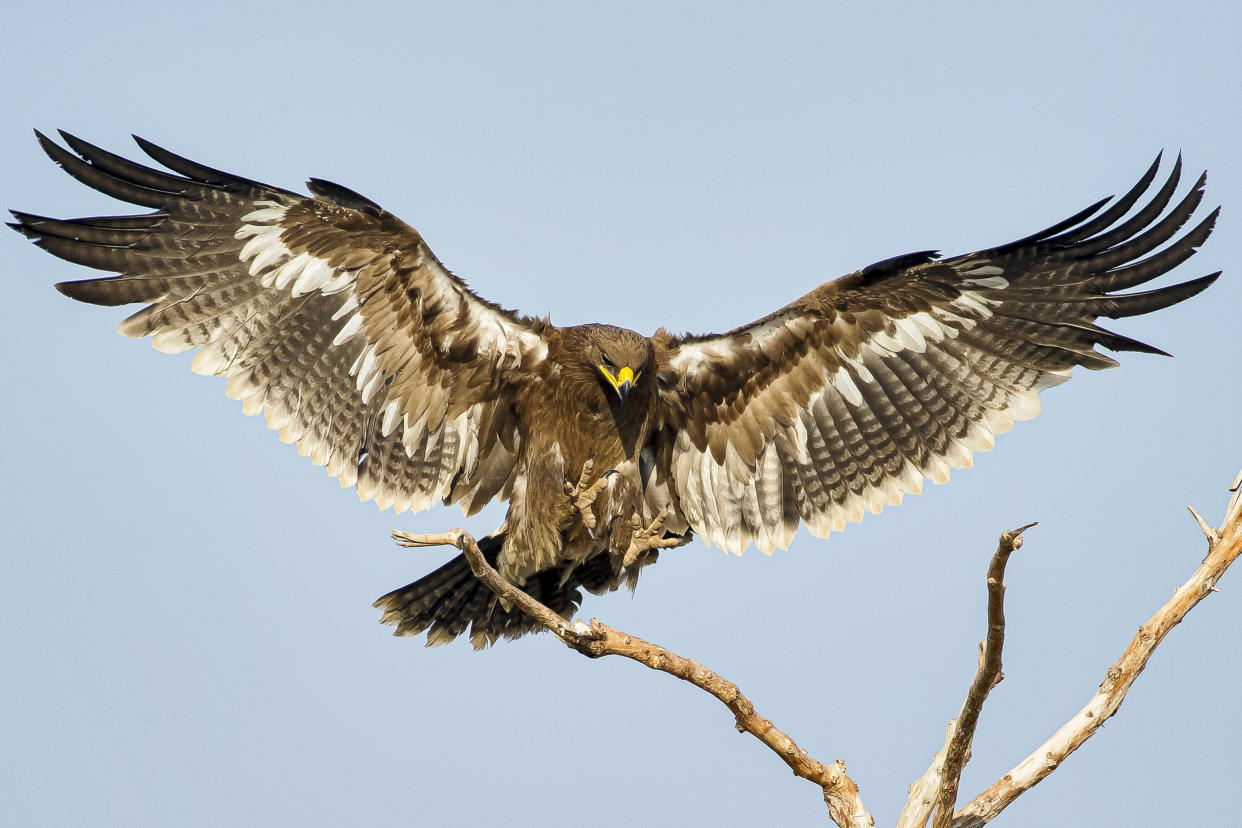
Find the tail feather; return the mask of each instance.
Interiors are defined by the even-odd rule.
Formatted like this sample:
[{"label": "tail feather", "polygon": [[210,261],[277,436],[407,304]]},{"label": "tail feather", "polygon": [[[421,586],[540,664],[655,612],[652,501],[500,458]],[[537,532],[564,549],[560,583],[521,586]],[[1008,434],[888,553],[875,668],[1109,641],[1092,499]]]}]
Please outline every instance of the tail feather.
[{"label": "tail feather", "polygon": [[[481,650],[501,639],[514,639],[527,633],[540,631],[542,627],[515,607],[504,607],[490,590],[474,576],[464,555],[459,555],[417,581],[386,594],[374,602],[374,606],[382,610],[381,623],[396,625],[394,636],[412,636],[427,632],[427,646],[446,644],[467,632],[474,647]],[[562,586],[558,569],[534,574],[523,587],[526,592],[566,618],[571,617],[583,598],[578,586],[583,579],[574,577]],[[502,533],[481,538],[478,544],[486,560],[494,566],[506,536]]]}]

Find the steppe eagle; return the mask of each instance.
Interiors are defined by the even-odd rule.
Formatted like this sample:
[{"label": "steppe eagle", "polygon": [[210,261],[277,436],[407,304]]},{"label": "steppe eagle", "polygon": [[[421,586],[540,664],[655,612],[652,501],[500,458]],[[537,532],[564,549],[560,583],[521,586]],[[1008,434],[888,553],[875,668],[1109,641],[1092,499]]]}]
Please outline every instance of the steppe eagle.
[{"label": "steppe eagle", "polygon": [[[15,211],[13,227],[59,258],[120,275],[57,284],[70,298],[101,305],[144,304],[119,330],[171,353],[197,349],[192,370],[228,379],[227,393],[338,480],[385,509],[420,511],[437,502],[456,503],[469,515],[496,497],[509,502],[506,522],[479,544],[504,576],[568,618],[582,599],[580,587],[598,593],[633,584],[661,548],[682,544],[694,534],[727,551],[786,547],[801,523],[821,537],[920,490],[925,479],[941,483],[1014,423],[1039,412],[1038,392],[1068,379],[1075,365],[1097,370],[1118,364],[1097,350],[1163,352],[1094,323],[1160,310],[1201,292],[1220,274],[1142,292],[1116,293],[1148,282],[1184,262],[1210,235],[1217,211],[1177,237],[1202,200],[1204,176],[1167,212],[1180,179],[1181,159],[1151,200],[1131,212],[1157,176],[1159,157],[1134,188],[1021,240],[949,259],[929,250],[892,258],[821,285],[777,311],[722,335],[644,335],[606,324],[563,327],[506,310],[477,296],[437,259],[418,232],[370,200],[338,184],[311,178],[310,197],[208,168],[137,138],[139,147],[168,171],[143,166],[61,132],[71,152],[39,134],[43,150],[72,177],[106,194],[152,210],[135,215],[58,220]],[[486,590],[461,557],[375,602],[399,635],[427,634],[428,644],[445,643],[467,632],[476,648],[530,631],[536,625]]]}]

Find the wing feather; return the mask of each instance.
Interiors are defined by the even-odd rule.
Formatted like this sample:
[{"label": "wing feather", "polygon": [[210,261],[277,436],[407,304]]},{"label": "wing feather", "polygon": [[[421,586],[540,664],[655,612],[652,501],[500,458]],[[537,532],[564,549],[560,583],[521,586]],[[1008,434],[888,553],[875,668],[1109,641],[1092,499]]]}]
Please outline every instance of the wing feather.
[{"label": "wing feather", "polygon": [[989,250],[944,260],[928,250],[887,260],[821,286],[785,308],[724,335],[670,338],[668,368],[660,374],[664,416],[656,456],[664,457],[674,515],[707,540],[738,554],[752,541],[766,552],[787,545],[801,521],[816,535],[826,535],[921,490],[924,480],[946,482],[951,470],[970,466],[975,452],[991,449],[996,435],[1039,413],[1039,392],[1068,379],[1074,367],[1107,368],[1118,362],[1095,349],[1164,352],[1094,324],[1098,317],[1120,318],[1160,310],[1203,291],[1219,274],[1137,293],[1111,293],[1144,284],[1183,263],[1211,234],[1217,210],[1178,237],[1202,202],[1205,176],[1174,203],[1181,174],[1181,159],[1148,202],[1134,209],[1157,176],[1159,157],[1135,186],[1110,204],[1108,198],[1038,233]]},{"label": "wing feather", "polygon": [[41,134],[38,140],[51,158],[77,180],[114,197],[155,210],[143,215],[62,220],[15,212],[15,228],[58,257],[120,275],[57,285],[69,297],[105,306],[140,302],[146,306],[120,324],[121,334],[150,338],[162,352],[197,350],[192,366],[196,372],[228,378],[227,395],[242,401],[245,414],[263,413],[270,428],[342,482],[383,507],[419,510],[447,498],[475,511],[493,497],[507,495],[516,455],[516,422],[506,413],[516,390],[547,353],[541,325],[478,298],[440,263],[418,233],[364,197],[330,181],[311,180],[312,198],[205,167],[138,138],[139,147],[170,172],[141,165],[62,132],[68,151]]}]

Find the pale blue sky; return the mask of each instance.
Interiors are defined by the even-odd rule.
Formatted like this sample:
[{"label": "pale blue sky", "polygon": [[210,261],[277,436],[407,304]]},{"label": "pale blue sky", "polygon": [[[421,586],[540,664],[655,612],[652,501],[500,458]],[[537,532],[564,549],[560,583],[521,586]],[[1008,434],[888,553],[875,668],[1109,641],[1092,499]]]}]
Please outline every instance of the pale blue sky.
[{"label": "pale blue sky", "polygon": [[[1195,567],[1205,550],[1184,503],[1217,521],[1241,459],[1238,321],[1242,300],[1241,11],[1235,2],[1040,4],[1004,11],[995,4],[635,3],[306,4],[20,4],[6,0],[0,46],[7,72],[1,205],[66,217],[127,209],[77,185],[40,155],[29,130],[61,127],[128,154],[133,131],[205,163],[290,188],[315,175],[355,188],[418,227],[444,261],[487,298],[568,324],[600,319],[638,329],[721,330],[760,316],[823,281],[890,255],[933,247],[959,253],[1026,235],[1132,184],[1160,149],[1183,150],[1190,173],[1210,169],[1208,202],[1226,207],[1214,238],[1176,277],[1227,271],[1204,297],[1116,328],[1174,353],[1177,359],[1123,354],[1121,369],[1083,375],[1044,396],[1045,414],[1005,436],[970,472],[825,541],[801,534],[789,551],[736,558],[696,545],[665,554],[636,594],[588,599],[585,612],[698,659],[739,683],[761,710],[822,760],[845,758],[879,824],[891,824],[909,783],[923,771],[970,679],[984,625],[984,569],[1000,530],[1039,519],[1009,570],[1007,679],[989,699],[962,792],[970,797],[1035,747],[1084,703],[1137,627]],[[397,550],[388,530],[434,531],[463,524],[455,508],[399,517],[359,502],[223,397],[223,384],[113,332],[124,312],[71,304],[50,285],[87,274],[8,234],[0,250],[7,278],[5,550],[0,557],[0,824],[49,826],[822,824],[820,795],[733,725],[722,706],[691,688],[623,660],[586,661],[545,635],[481,653],[390,637],[369,602],[431,569],[449,552]],[[1242,807],[1242,580],[1233,572],[1158,652],[1118,716],[1065,766],[1006,813],[997,825],[1227,825]],[[481,533],[499,521],[495,510],[468,525]]]}]

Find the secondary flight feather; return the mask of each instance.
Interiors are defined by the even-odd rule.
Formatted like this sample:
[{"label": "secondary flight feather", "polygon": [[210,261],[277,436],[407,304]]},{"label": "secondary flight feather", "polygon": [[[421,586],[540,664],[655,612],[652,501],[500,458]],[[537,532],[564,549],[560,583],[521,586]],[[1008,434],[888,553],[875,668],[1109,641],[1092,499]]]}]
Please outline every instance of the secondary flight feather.
[{"label": "secondary flight feather", "polygon": [[[925,480],[943,482],[1012,425],[1039,412],[1038,392],[1067,380],[1076,366],[1099,370],[1118,363],[1098,350],[1164,352],[1096,324],[1166,308],[1207,289],[1219,273],[1169,286],[1131,292],[1183,263],[1210,236],[1217,209],[1182,232],[1201,204],[1205,175],[1176,201],[1182,159],[1146,202],[1140,203],[1157,178],[1159,158],[1132,189],[1019,241],[948,259],[928,250],[890,259],[826,283],[762,319],[723,334],[675,337],[662,329],[649,336],[602,323],[564,328],[499,307],[476,295],[441,263],[417,231],[362,195],[322,179],[310,179],[308,196],[208,168],[136,137],[139,147],[164,169],[142,165],[61,132],[68,149],[38,134],[46,153],[79,182],[150,212],[61,220],[15,211],[13,227],[56,257],[118,275],[57,284],[70,298],[101,305],[143,304],[119,329],[168,353],[196,350],[193,371],[227,378],[227,393],[362,498],[402,513],[455,502],[469,515],[494,498],[509,502],[505,523],[479,545],[504,576],[568,618],[577,609],[584,589],[597,593],[636,583],[640,570],[694,535],[728,551],[785,548],[801,524],[821,537],[920,490]],[[398,633],[441,644],[467,633],[476,648],[537,629],[521,612],[496,601],[460,557],[376,602]]]}]

